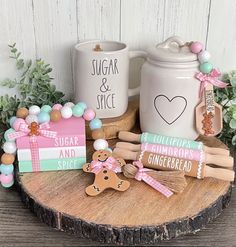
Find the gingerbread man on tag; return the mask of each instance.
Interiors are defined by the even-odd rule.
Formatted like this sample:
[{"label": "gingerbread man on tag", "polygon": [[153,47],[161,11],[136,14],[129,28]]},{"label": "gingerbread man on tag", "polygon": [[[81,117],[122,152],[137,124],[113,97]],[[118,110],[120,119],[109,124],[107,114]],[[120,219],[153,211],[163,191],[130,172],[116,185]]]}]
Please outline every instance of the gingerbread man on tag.
[{"label": "gingerbread man on tag", "polygon": [[122,172],[121,171],[121,167],[127,163],[123,160],[123,159],[116,156],[109,151],[105,150],[99,150],[94,153],[92,157],[93,161],[90,163],[85,164],[83,167],[83,171],[89,173],[94,173],[95,175],[94,183],[86,188],[86,193],[91,196],[95,196],[99,194],[105,190],[105,189],[110,188],[120,191],[124,191],[128,189],[130,185],[128,181],[120,179],[117,175],[116,173]]}]

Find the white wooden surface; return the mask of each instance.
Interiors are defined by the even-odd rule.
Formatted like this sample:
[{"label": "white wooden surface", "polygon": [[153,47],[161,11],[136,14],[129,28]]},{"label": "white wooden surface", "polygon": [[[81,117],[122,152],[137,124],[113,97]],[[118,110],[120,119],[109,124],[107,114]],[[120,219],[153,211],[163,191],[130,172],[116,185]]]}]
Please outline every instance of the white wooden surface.
[{"label": "white wooden surface", "polygon": [[[0,80],[9,77],[14,78],[16,75],[13,61],[8,58],[9,54],[7,45],[16,42],[19,49],[23,53],[25,58],[42,58],[52,65],[54,82],[70,98],[73,94],[71,61],[73,44],[85,39],[97,39],[120,40],[127,43],[131,49],[143,49],[162,41],[172,35],[178,35],[187,40],[199,40],[205,43],[212,54],[212,62],[224,72],[236,68],[236,0],[230,0],[116,0],[4,0],[0,0]],[[139,80],[139,70],[142,60],[131,61],[131,85],[137,85]],[[0,88],[0,95],[7,93],[6,89]]]}]

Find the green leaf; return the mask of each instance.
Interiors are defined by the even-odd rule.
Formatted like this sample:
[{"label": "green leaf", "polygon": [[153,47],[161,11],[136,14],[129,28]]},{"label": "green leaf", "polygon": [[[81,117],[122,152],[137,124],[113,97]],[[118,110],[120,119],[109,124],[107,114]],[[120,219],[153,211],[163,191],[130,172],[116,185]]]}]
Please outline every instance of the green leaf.
[{"label": "green leaf", "polygon": [[232,145],[236,145],[236,135],[234,135],[232,139]]},{"label": "green leaf", "polygon": [[230,79],[230,84],[234,87],[236,87],[236,77],[234,77]]},{"label": "green leaf", "polygon": [[[10,89],[15,87],[17,89],[19,97],[12,97],[8,95],[0,96],[0,132],[7,126],[9,129],[9,121],[10,117],[16,114],[16,110],[20,107],[28,107],[31,105],[35,105],[42,106],[43,104],[47,104],[52,105],[56,103],[65,103],[64,96],[63,92],[56,90],[56,86],[51,83],[53,79],[50,73],[52,70],[51,66],[40,59],[34,61],[30,60],[27,61],[21,58],[21,53],[17,50],[15,42],[13,45],[9,45],[10,50],[11,54],[11,58],[16,59],[16,67],[19,72],[17,72],[17,79],[12,80],[8,78],[0,82],[0,86],[8,87]],[[1,145],[2,139],[0,134],[0,143]],[[4,127],[1,127],[2,123]]]},{"label": "green leaf", "polygon": [[11,51],[12,53],[16,53],[17,51],[17,49],[16,48],[12,48]]},{"label": "green leaf", "polygon": [[16,45],[16,43],[15,43],[11,45],[7,45],[11,48],[14,48]]},{"label": "green leaf", "polygon": [[232,115],[233,119],[236,120],[236,113],[235,111]]},{"label": "green leaf", "polygon": [[18,59],[20,57],[21,53],[22,52],[18,52],[16,56]]},{"label": "green leaf", "polygon": [[229,124],[232,129],[236,129],[236,120],[235,119],[231,119]]},{"label": "green leaf", "polygon": [[24,66],[24,60],[23,59],[19,59],[18,61],[17,59],[16,66],[18,70],[19,70],[23,68]]}]

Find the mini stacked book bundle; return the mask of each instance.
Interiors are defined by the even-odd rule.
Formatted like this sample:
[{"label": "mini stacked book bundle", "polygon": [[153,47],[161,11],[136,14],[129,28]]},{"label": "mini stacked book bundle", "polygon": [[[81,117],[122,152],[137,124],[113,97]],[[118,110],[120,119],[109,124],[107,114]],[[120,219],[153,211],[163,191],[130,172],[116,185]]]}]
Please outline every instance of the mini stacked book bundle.
[{"label": "mini stacked book bundle", "polygon": [[[73,117],[69,119],[63,119],[58,122],[50,122],[50,132],[56,133],[56,136],[49,138],[46,136],[41,135],[37,137],[38,152],[39,166],[35,165],[38,162],[32,162],[32,155],[31,151],[32,147],[29,136],[23,136],[16,140],[18,162],[19,168],[19,172],[46,171],[61,170],[76,169],[80,169],[86,161],[86,148],[85,129],[84,118],[79,118]],[[45,123],[38,126],[42,129],[47,127]],[[23,126],[27,128],[29,126]],[[10,135],[14,137],[14,134]]]}]

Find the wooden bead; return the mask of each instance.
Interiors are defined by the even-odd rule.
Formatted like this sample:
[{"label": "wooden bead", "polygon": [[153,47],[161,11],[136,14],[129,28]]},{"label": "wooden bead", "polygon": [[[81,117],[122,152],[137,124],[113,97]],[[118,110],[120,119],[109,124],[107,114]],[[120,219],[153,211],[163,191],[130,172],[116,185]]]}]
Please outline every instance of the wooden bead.
[{"label": "wooden bead", "polygon": [[100,139],[104,139],[105,138],[105,134],[102,128],[98,129],[96,129],[92,131],[92,138],[95,140]]},{"label": "wooden bead", "polygon": [[29,114],[29,113],[28,109],[23,107],[24,108],[19,108],[17,111],[16,115],[18,118],[22,118],[25,119]]},{"label": "wooden bead", "polygon": [[62,116],[61,117],[61,113],[60,110],[57,110],[55,109],[51,111],[50,116],[51,121],[56,122],[60,121]]},{"label": "wooden bead", "polygon": [[4,153],[1,157],[1,163],[7,165],[13,164],[13,163],[15,160],[15,156],[12,154]]}]

